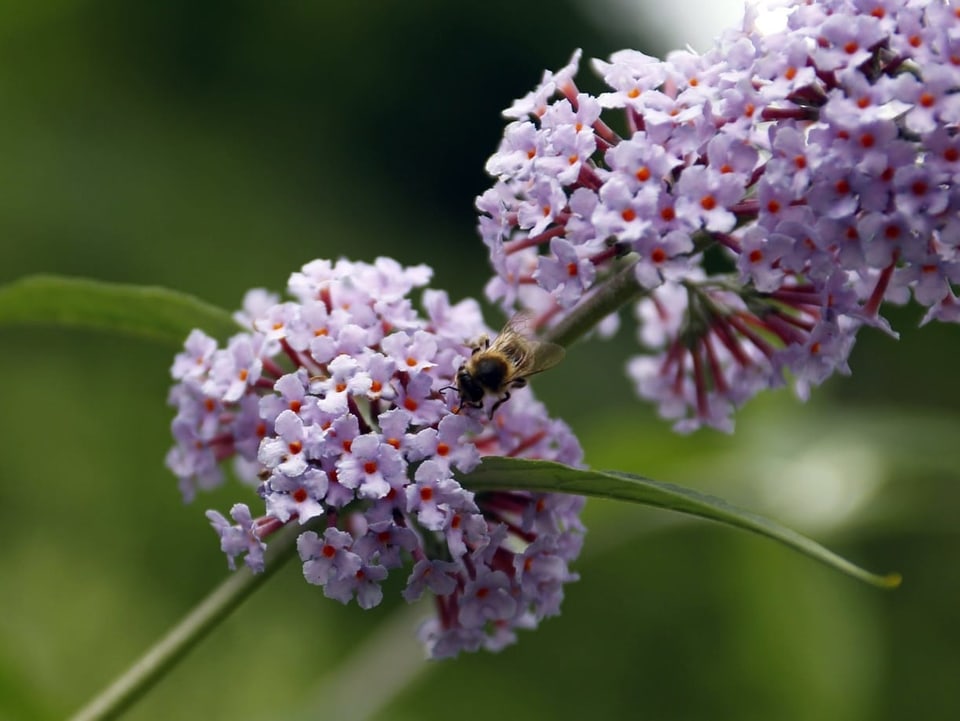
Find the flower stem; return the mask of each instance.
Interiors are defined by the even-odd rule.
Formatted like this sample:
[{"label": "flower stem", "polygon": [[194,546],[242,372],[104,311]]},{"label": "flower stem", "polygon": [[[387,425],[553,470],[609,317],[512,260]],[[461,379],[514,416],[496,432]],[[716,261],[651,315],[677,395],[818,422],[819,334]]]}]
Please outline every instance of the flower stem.
[{"label": "flower stem", "polygon": [[169,671],[200,641],[291,558],[296,555],[296,540],[300,533],[310,528],[310,524],[300,525],[294,522],[273,537],[265,554],[265,570],[256,575],[245,566],[233,573],[125,672],[72,717],[70,721],[99,721],[116,718],[140,698]]},{"label": "flower stem", "polygon": [[639,284],[634,271],[637,259],[629,259],[622,267],[575,307],[573,311],[555,326],[544,333],[544,340],[568,347],[583,337],[606,317],[628,303],[650,291]]}]

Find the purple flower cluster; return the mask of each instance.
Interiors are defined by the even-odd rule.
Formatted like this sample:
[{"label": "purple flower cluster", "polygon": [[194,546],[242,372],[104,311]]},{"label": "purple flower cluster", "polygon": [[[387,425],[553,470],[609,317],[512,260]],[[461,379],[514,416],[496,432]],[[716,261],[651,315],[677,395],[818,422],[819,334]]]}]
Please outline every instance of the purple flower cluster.
[{"label": "purple flower cluster", "polygon": [[382,257],[374,263],[313,261],[291,276],[287,289],[293,300],[283,302],[263,291],[250,291],[237,318],[249,330],[232,337],[224,348],[198,330],[192,333],[174,363],[170,403],[178,408],[172,427],[176,443],[166,458],[187,501],[223,480],[222,461],[233,458],[237,476],[256,486],[266,512],[256,519],[244,503],[233,506],[230,521],[216,511],[207,512],[232,567],[239,555],[253,571],[263,570],[264,538],[286,524],[324,517],[325,530],[302,532],[297,543],[306,581],[322,586],[326,596],[369,609],[382,601],[381,583],[392,569],[412,565],[403,596],[411,602],[429,590],[436,599],[437,617],[426,623],[421,633],[431,657],[454,656],[461,650],[498,649],[513,641],[516,627],[533,628],[541,618],[558,613],[564,584],[576,578],[567,565],[578,556],[584,529],[579,520],[582,497],[518,492],[471,493],[453,475],[472,471],[486,455],[538,458],[579,465],[581,448],[565,424],[549,418],[527,389],[518,389],[490,420],[483,409],[466,408],[456,414],[455,374],[472,350],[464,343],[487,332],[475,300],[451,305],[445,293],[427,289],[421,293],[426,317],[419,316],[408,295],[428,282],[432,271],[424,266],[406,268]]},{"label": "purple flower cluster", "polygon": [[912,298],[927,309],[925,320],[960,321],[958,245],[960,238],[960,7],[942,0],[784,0],[765,4],[786,14],[786,29],[765,35],[755,28],[756,15],[748,15],[743,30],[727,32],[706,55],[674,51],[664,62],[629,49],[592,64],[611,90],[593,97],[574,85],[580,54],[504,113],[513,120],[486,168],[498,181],[478,199],[479,227],[496,272],[486,293],[509,310],[519,305],[536,310],[541,323],[554,322],[594,294],[611,274],[628,263],[645,292],[636,305],[643,353],[627,366],[640,395],[658,403],[662,414],[686,431],[704,424],[729,430],[732,410],[764,388],[782,385],[789,376],[801,398],[836,371],[848,373],[847,360],[859,328],[866,324],[892,332],[879,312],[882,301],[903,303]]}]

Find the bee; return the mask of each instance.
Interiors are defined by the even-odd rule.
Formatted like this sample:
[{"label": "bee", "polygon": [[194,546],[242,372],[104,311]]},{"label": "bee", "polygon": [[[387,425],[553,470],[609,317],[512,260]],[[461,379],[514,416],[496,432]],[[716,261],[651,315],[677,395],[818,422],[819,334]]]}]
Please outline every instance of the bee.
[{"label": "bee", "polygon": [[488,413],[491,418],[498,407],[510,399],[510,389],[525,386],[528,377],[557,365],[564,357],[565,349],[559,345],[534,339],[529,330],[530,314],[520,313],[511,318],[492,342],[485,334],[473,345],[471,357],[461,366],[456,375],[456,389],[459,395],[460,405],[456,412],[465,406],[482,409],[484,398],[488,393],[499,397]]}]

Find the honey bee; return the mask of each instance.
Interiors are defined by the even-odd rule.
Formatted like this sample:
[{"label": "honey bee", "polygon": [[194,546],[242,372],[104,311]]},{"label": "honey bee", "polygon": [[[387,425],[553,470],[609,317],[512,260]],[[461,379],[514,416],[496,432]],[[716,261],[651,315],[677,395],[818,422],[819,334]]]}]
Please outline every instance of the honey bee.
[{"label": "honey bee", "polygon": [[510,398],[510,389],[524,386],[529,376],[551,368],[560,362],[564,356],[566,350],[560,345],[535,339],[529,331],[530,314],[520,313],[511,318],[492,342],[485,334],[473,345],[471,357],[461,366],[456,375],[456,389],[459,394],[460,406],[455,412],[466,406],[482,409],[484,397],[489,394],[499,397],[488,413],[491,418],[498,407]]}]

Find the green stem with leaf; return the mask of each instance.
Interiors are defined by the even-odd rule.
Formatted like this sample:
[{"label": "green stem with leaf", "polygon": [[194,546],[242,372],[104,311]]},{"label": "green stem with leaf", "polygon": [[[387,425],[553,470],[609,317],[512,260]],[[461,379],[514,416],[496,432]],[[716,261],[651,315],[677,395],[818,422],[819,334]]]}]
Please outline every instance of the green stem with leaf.
[{"label": "green stem with leaf", "polygon": [[[194,327],[222,337],[240,330],[228,312],[177,291],[53,276],[32,276],[0,287],[0,325],[47,324],[93,328],[179,345]],[[657,507],[716,521],[766,536],[850,576],[881,588],[895,588],[900,582],[899,574],[877,575],[864,570],[805,537],[770,520],[695,491],[618,472],[578,469],[542,461],[487,457],[477,470],[460,478],[462,485],[476,491],[506,489],[591,495]],[[198,643],[296,553],[296,537],[314,524],[322,525],[325,519],[316,519],[305,526],[291,525],[272,538],[266,556],[266,571],[254,575],[246,567],[231,575],[136,663],[74,716],[72,721],[96,721],[113,718],[134,703]],[[602,319],[647,292],[636,280],[633,259],[629,259],[559,324],[544,334],[545,339],[564,346],[572,345],[595,327]]]}]

